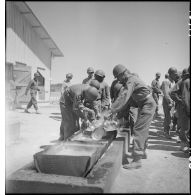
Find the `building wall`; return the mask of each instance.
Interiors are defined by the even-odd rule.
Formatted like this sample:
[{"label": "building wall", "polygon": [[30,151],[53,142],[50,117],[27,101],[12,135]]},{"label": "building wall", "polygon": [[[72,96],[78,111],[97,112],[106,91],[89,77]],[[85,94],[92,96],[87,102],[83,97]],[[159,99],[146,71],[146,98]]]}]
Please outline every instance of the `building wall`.
[{"label": "building wall", "polygon": [[48,47],[44,43],[33,29],[30,24],[25,17],[25,16],[20,13],[16,5],[14,5],[14,2],[6,2],[6,61],[14,64],[17,62],[23,63],[27,65],[32,67],[31,78],[33,78],[33,74],[37,71],[37,67],[44,69],[41,73],[45,78],[45,101],[49,101],[50,89],[50,81],[51,59],[51,53]]}]

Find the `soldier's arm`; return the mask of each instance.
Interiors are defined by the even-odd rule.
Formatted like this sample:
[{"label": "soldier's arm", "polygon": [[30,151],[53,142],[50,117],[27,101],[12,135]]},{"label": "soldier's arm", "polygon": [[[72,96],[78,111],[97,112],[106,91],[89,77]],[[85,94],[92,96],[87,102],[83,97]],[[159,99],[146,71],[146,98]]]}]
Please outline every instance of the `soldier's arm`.
[{"label": "soldier's arm", "polygon": [[105,85],[103,92],[102,102],[102,106],[106,106],[110,104],[110,97],[109,86],[107,85]]},{"label": "soldier's arm", "polygon": [[111,107],[111,111],[113,114],[117,113],[123,109],[124,109],[125,106],[129,100],[133,92],[134,88],[134,82],[127,82],[127,83],[120,92],[118,97],[112,105]]},{"label": "soldier's arm", "polygon": [[83,102],[83,98],[82,95],[77,95],[74,97],[73,104],[73,109],[78,116],[85,120],[87,120],[87,113],[92,111],[91,110],[91,109],[88,108],[84,106]]}]

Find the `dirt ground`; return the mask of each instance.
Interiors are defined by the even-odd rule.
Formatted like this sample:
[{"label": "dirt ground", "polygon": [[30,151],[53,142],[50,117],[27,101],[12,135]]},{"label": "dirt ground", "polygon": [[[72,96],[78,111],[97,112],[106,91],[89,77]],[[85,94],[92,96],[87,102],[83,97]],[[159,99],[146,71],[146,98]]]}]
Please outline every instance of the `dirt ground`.
[{"label": "dirt ground", "polygon": [[[173,139],[169,140],[162,136],[163,126],[162,106],[160,109],[161,115],[152,122],[149,134],[149,144],[147,152],[148,158],[142,160],[142,168],[135,170],[126,170],[121,167],[118,175],[115,179],[114,183],[111,189],[111,193],[189,193],[190,189],[189,156],[179,150],[179,145],[176,141],[176,137],[174,132],[172,131]],[[6,140],[6,177],[15,171],[28,163],[33,161],[33,154],[42,150],[47,145],[53,145],[59,136],[59,130],[61,118],[59,106],[57,105],[51,105],[47,106],[41,106],[40,109],[41,114],[36,114],[32,107],[30,115],[26,113],[21,109],[14,111],[10,111],[6,113],[6,122],[17,121],[20,123],[20,131],[19,138],[14,141]],[[129,157],[127,160],[131,160]]]}]

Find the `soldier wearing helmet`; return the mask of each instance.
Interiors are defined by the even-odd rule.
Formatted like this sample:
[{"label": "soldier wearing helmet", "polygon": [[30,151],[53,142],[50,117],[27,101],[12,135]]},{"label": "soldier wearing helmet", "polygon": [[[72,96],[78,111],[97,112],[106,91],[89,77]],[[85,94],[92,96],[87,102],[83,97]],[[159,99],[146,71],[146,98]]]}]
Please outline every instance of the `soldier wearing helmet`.
[{"label": "soldier wearing helmet", "polygon": [[186,136],[186,131],[190,129],[190,124],[189,126],[190,120],[190,77],[189,73],[187,69],[184,69],[182,73],[181,78],[178,74],[178,71],[169,71],[173,79],[175,79],[175,84],[171,90],[170,93],[171,98],[175,101],[175,105],[176,113],[174,120],[174,125],[177,124],[177,132],[179,133],[179,137],[181,141],[181,150],[185,150],[185,148],[189,149],[189,141],[187,137]]},{"label": "soldier wearing helmet", "polygon": [[156,110],[156,114],[158,114],[159,96],[161,93],[160,84],[159,80],[161,75],[158,71],[156,74],[156,78],[153,80],[151,84],[152,92],[153,97],[157,105]]},{"label": "soldier wearing helmet", "polygon": [[99,95],[97,99],[97,102],[96,102],[99,108],[99,111],[100,113],[105,110],[109,109],[110,105],[110,90],[108,84],[104,81],[105,75],[104,71],[102,70],[96,70],[95,75],[94,73],[95,80],[97,80],[100,84]]},{"label": "soldier wearing helmet", "polygon": [[[85,106],[93,110],[94,110],[95,114],[95,116],[92,115],[91,118],[91,120],[100,119],[100,114],[98,106],[96,103],[96,101],[90,101],[89,99],[85,99],[84,104]],[[92,79],[89,84],[89,86],[94,87],[98,90],[100,89],[100,85],[99,81],[98,81],[94,79]],[[93,118],[94,117],[96,118]]]},{"label": "soldier wearing helmet", "polygon": [[[73,74],[72,73],[68,73],[67,75],[66,73],[66,79],[63,81],[61,90],[61,94],[63,94],[66,88],[70,86],[71,85],[71,81],[73,77]],[[64,100],[59,100],[62,101]]]},{"label": "soldier wearing helmet", "polygon": [[170,79],[174,81],[175,84],[174,85],[171,89],[170,91],[170,95],[171,99],[175,102],[175,112],[173,118],[173,125],[172,130],[176,130],[179,134],[179,129],[181,129],[181,124],[182,109],[181,100],[181,90],[179,90],[182,80],[181,76],[178,70],[174,67],[170,67],[168,70],[169,75]]},{"label": "soldier wearing helmet", "polygon": [[31,80],[28,85],[25,92],[25,94],[26,96],[29,90],[30,90],[31,99],[30,100],[25,110],[26,113],[29,113],[28,109],[33,105],[35,110],[36,110],[36,114],[39,114],[37,103],[36,94],[37,96],[37,91],[41,91],[40,90],[38,87],[38,77],[40,76],[38,72],[37,72],[35,73],[34,74],[34,79]]},{"label": "soldier wearing helmet", "polygon": [[124,88],[120,92],[118,97],[112,105],[111,107],[111,111],[104,118],[108,118],[112,115],[118,113],[127,108],[132,100],[135,102],[138,108],[138,116],[134,126],[133,131],[134,136],[133,143],[134,144],[132,158],[133,156],[133,161],[129,164],[124,165],[123,168],[129,169],[140,168],[141,166],[141,159],[144,158],[146,149],[149,129],[151,123],[155,112],[156,106],[156,104],[152,96],[151,91],[145,83],[138,77],[130,73],[130,71],[124,66],[120,64],[114,67],[113,71],[113,75],[123,84]]},{"label": "soldier wearing helmet", "polygon": [[171,83],[171,79],[169,78],[169,74],[166,73],[165,76],[165,80],[162,82],[161,89],[163,93],[163,97],[162,104],[165,118],[164,116],[164,124],[163,122],[164,130],[164,136],[169,139],[171,138],[170,134],[171,120],[172,111],[174,106],[174,103],[170,96]]},{"label": "soldier wearing helmet", "polygon": [[82,83],[83,84],[89,84],[90,82],[93,78],[94,73],[94,69],[91,67],[90,66],[87,70],[88,77],[83,80]]},{"label": "soldier wearing helmet", "polygon": [[95,113],[92,109],[87,108],[84,104],[85,100],[87,99],[92,102],[95,101],[98,96],[98,90],[94,87],[88,86],[90,85],[80,84],[74,84],[76,85],[72,85],[65,90],[63,94],[64,98],[64,102],[62,104],[61,102],[61,107],[62,119],[60,129],[60,136],[59,140],[65,140],[72,135],[72,134],[80,129],[79,120],[80,117],[82,120],[82,127],[87,128],[89,124],[89,123],[93,122]]}]

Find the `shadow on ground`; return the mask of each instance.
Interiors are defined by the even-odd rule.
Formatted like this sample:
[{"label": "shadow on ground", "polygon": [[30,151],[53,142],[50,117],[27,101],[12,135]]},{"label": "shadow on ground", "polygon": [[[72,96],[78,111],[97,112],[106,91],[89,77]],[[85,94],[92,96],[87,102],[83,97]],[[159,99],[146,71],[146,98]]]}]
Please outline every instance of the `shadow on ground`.
[{"label": "shadow on ground", "polygon": [[[174,151],[170,154],[176,157],[183,158],[189,158],[189,154],[184,153],[180,151],[180,144],[175,142],[177,141],[174,139],[168,139],[164,137],[163,132],[163,123],[164,119],[161,117],[156,117],[155,120],[152,121],[150,128],[148,142],[149,145],[148,145],[147,149],[151,150]],[[177,136],[176,132],[170,132],[170,133],[172,137]],[[157,131],[154,131],[155,130]]]},{"label": "shadow on ground", "polygon": [[61,121],[61,118],[63,117],[59,116],[50,116],[48,117],[58,121]]}]

